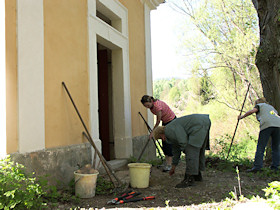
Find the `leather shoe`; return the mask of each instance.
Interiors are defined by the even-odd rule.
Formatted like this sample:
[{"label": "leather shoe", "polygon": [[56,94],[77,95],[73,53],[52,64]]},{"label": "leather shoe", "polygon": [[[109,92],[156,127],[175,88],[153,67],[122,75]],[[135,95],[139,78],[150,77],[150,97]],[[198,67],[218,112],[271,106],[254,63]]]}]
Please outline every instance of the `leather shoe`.
[{"label": "leather shoe", "polygon": [[197,181],[202,181],[203,180],[200,170],[198,175],[192,175],[194,176],[194,180]]},{"label": "leather shoe", "polygon": [[194,176],[192,175],[185,175],[185,179],[174,187],[177,188],[184,188],[195,185],[195,183]]},{"label": "leather shoe", "polygon": [[270,167],[270,168],[273,172],[278,173],[279,171],[280,170],[276,167]]},{"label": "leather shoe", "polygon": [[165,172],[169,172],[171,170],[172,166],[171,165],[168,165],[164,166],[162,171]]},{"label": "leather shoe", "polygon": [[261,172],[261,169],[260,169],[253,167],[252,169],[248,169],[246,172],[250,173],[254,173]]}]

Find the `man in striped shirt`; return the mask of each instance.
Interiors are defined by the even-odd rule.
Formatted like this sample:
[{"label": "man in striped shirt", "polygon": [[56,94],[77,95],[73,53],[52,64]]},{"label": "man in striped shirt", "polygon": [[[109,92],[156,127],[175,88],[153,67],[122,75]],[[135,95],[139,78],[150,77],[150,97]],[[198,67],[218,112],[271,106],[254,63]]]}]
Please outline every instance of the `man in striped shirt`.
[{"label": "man in striped shirt", "polygon": [[[162,121],[162,125],[165,126],[176,118],[175,114],[166,103],[160,100],[156,99],[155,100],[152,96],[144,95],[141,100],[141,102],[145,107],[150,109],[150,110],[157,118],[156,123],[154,126],[153,130],[150,135],[150,139],[151,139],[153,135],[153,131],[159,126],[160,122],[161,121]],[[165,172],[170,171],[171,167],[173,154],[172,153],[172,145],[167,143],[163,141],[162,143],[163,147],[162,148],[165,155],[166,163],[165,167],[163,168],[163,172]]]}]

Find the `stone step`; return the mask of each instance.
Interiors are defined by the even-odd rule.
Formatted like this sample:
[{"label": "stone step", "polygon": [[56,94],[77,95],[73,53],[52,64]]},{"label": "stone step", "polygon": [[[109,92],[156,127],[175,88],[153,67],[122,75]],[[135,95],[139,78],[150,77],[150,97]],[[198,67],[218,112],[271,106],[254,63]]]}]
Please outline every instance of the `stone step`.
[{"label": "stone step", "polygon": [[[128,160],[126,159],[117,159],[108,161],[107,162],[109,166],[114,171],[120,170],[122,167],[127,166],[128,162]],[[106,172],[102,164],[100,162],[100,166],[98,170],[100,174],[105,174]]]}]

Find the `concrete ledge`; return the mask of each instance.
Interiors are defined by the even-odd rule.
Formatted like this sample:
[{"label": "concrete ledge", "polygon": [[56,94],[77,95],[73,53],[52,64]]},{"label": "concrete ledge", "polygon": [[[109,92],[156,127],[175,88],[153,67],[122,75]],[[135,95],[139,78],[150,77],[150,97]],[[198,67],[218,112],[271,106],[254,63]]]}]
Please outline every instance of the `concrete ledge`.
[{"label": "concrete ledge", "polygon": [[[137,159],[142,151],[145,145],[148,140],[149,136],[147,135],[142,136],[135,137],[132,139],[133,145],[133,157]],[[156,159],[156,149],[154,144],[152,140],[150,140],[147,147],[146,148],[141,158],[141,159],[148,160],[152,160]]]},{"label": "concrete ledge", "polygon": [[34,172],[36,177],[48,175],[48,179],[52,185],[58,185],[57,182],[63,185],[68,185],[73,178],[74,177],[73,172],[79,168],[79,166],[83,166],[87,164],[91,163],[91,146],[88,142],[83,144],[73,145],[64,147],[60,147],[51,149],[41,150],[29,153],[15,153],[11,154],[11,159],[14,161],[24,165],[25,167],[25,171],[30,174]]},{"label": "concrete ledge", "polygon": [[[126,167],[128,163],[128,159],[119,159],[115,160],[107,161],[107,162],[109,166],[114,171],[116,171],[124,167],[125,165]],[[105,174],[106,172],[102,164],[100,163],[101,165],[98,170],[100,174]]]},{"label": "concrete ledge", "polygon": [[[11,159],[25,166],[25,170],[28,174],[32,174],[34,171],[36,177],[47,176],[50,184],[59,186],[60,184],[63,186],[68,185],[73,178],[74,177],[73,172],[83,166],[92,163],[92,152],[91,145],[87,143],[80,144],[43,150],[27,153],[15,153],[11,154]],[[135,137],[132,139],[133,151],[133,157],[137,159],[139,156],[147,141],[148,137],[147,135],[143,136]],[[148,160],[154,160],[156,157],[156,150],[154,145],[152,141],[150,141],[141,159]],[[128,158],[124,159],[119,159],[108,161],[108,164],[111,166],[112,170],[116,171],[128,164]],[[106,173],[104,168],[100,162],[99,170],[100,174]]]}]

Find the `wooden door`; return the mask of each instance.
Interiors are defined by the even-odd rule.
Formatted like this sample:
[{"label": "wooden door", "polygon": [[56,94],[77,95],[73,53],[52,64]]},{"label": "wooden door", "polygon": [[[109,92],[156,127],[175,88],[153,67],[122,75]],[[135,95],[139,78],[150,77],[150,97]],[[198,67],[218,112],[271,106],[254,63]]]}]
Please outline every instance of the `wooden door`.
[{"label": "wooden door", "polygon": [[109,135],[109,94],[108,89],[109,91],[108,74],[109,69],[108,66],[108,54],[107,50],[98,50],[98,57],[97,55],[98,63],[98,92],[99,114],[99,138],[101,139],[102,143],[102,153],[106,160],[110,160],[110,156]]}]

